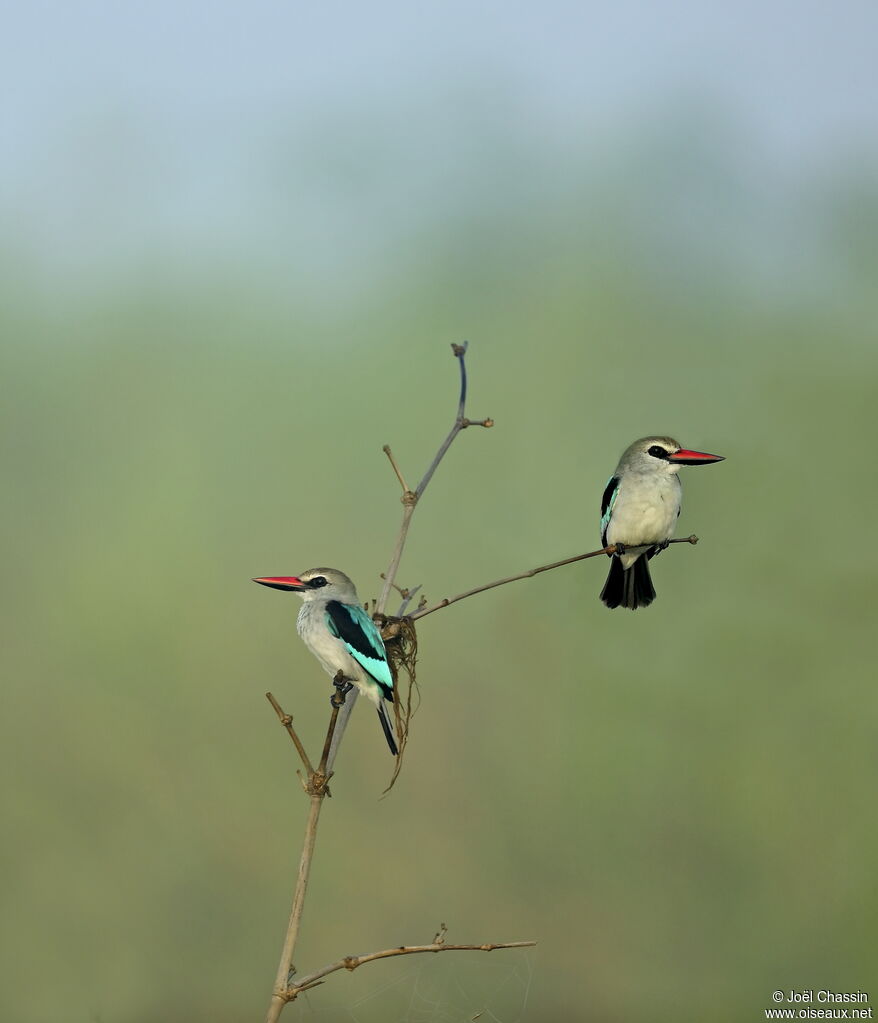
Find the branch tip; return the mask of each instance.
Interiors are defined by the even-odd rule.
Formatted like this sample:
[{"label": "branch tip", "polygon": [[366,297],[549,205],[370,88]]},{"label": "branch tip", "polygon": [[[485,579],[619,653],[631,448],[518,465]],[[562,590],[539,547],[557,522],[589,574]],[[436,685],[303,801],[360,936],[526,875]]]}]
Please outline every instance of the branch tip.
[{"label": "branch tip", "polygon": [[396,461],[389,444],[385,444],[382,449],[387,456],[392,466],[405,495],[410,491],[400,467]]},{"label": "branch tip", "polygon": [[[423,477],[413,491],[408,487],[388,445],[383,448],[391,462],[403,489],[402,500],[404,507],[403,518],[390,564],[385,575],[385,582],[377,602],[376,611],[383,614],[397,573],[405,544],[412,514],[417,503],[423,494],[437,468],[457,434],[467,425],[476,425],[476,421],[469,422],[465,416],[465,410],[467,391],[467,377],[465,359],[469,341],[451,344],[453,354],[458,359],[460,380],[457,414],[450,431],[442,443]],[[484,426],[493,425],[493,420],[483,420],[478,423]]]},{"label": "branch tip", "polygon": [[444,933],[440,933],[432,944],[416,946],[399,946],[381,951],[357,956],[347,956],[305,977],[297,984],[292,984],[278,995],[288,1002],[292,1001],[302,992],[321,982],[324,977],[343,969],[351,972],[366,963],[395,956],[448,951],[477,951],[490,952],[503,949],[516,949],[536,946],[536,941],[526,941],[472,944],[447,944],[444,940]]},{"label": "branch tip", "polygon": [[[473,588],[450,598],[445,598],[427,607],[423,599],[414,612],[407,616],[412,621],[471,596],[519,580],[532,577],[538,574],[584,560],[604,555],[614,555],[623,545],[607,545],[600,549],[582,554],[541,566]],[[667,544],[698,544],[698,537],[693,534],[689,537],[669,540]]]},{"label": "branch tip", "polygon": [[271,692],[267,692],[265,695],[273,708],[281,724],[286,730],[296,748],[309,779],[313,775],[314,771],[303,745],[293,726],[293,717],[285,712]]}]

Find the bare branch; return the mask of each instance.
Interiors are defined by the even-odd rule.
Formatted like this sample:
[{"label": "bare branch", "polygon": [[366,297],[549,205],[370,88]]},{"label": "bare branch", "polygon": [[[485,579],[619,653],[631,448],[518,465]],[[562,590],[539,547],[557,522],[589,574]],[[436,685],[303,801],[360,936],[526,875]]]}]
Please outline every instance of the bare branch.
[{"label": "bare branch", "polygon": [[[468,597],[506,584],[523,579],[570,564],[602,555],[613,555],[618,548],[614,545],[610,545],[604,548],[545,565],[482,585],[469,590],[450,598],[446,598],[433,605],[417,609],[408,616],[409,620],[416,620]],[[694,545],[698,543],[698,537],[693,534],[686,538],[668,540],[669,544],[685,543]]]},{"label": "bare branch", "polygon": [[[383,613],[385,608],[402,555],[411,519],[415,505],[413,501],[405,504],[402,521],[388,571],[384,575],[384,585],[376,605],[376,611]],[[417,497],[411,491],[407,491],[402,497]]]},{"label": "bare branch", "polygon": [[397,617],[403,617],[406,609],[411,601],[422,587],[422,583],[410,589],[405,589],[400,591],[404,599],[398,610]]},{"label": "bare branch", "polygon": [[355,689],[349,693],[343,707],[340,710],[335,726],[326,764],[326,770],[331,773],[347,725],[359,695],[359,690]]},{"label": "bare branch", "polygon": [[494,425],[493,419],[489,418],[481,420],[469,420],[464,416],[467,391],[467,378],[465,362],[465,356],[468,346],[468,341],[461,345],[453,344],[452,349],[455,356],[458,360],[460,371],[460,393],[457,416],[452,427],[415,491],[417,498],[421,497],[443,457],[459,432],[467,427],[477,425],[489,428]]},{"label": "bare branch", "polygon": [[323,983],[323,978],[342,969],[351,972],[366,963],[390,957],[423,953],[436,953],[446,951],[481,951],[488,952],[503,949],[534,947],[537,943],[533,941],[473,944],[447,944],[444,940],[444,925],[432,943],[426,945],[402,946],[357,956],[348,956],[324,967],[304,977],[297,983],[287,988],[282,995],[286,1001],[293,1001],[301,992]]},{"label": "bare branch", "polygon": [[303,745],[292,725],[293,717],[285,713],[271,692],[266,692],[266,697],[274,709],[281,723],[286,729],[297,750],[306,772],[309,777],[313,775],[314,771]]},{"label": "bare branch", "polygon": [[384,445],[382,449],[389,459],[402,488],[404,494],[410,491],[400,468],[394,457],[391,449],[389,445]]},{"label": "bare branch", "polygon": [[333,681],[336,691],[331,698],[332,710],[320,762],[317,771],[313,773],[309,782],[314,782],[314,786],[318,787],[322,786],[330,794],[326,786],[333,772],[328,767],[328,763],[333,741],[337,727],[340,709],[345,705],[347,697],[354,691],[354,686],[352,681],[344,676],[343,672],[339,669]]},{"label": "bare branch", "polygon": [[[408,605],[422,587],[422,583],[410,588],[402,587],[393,582],[392,587],[403,599],[399,609],[394,617],[398,618],[402,618]],[[373,608],[377,614],[377,601],[373,601]],[[385,573],[381,573],[382,581],[385,577]]]},{"label": "bare branch", "polygon": [[[304,991],[323,983],[323,978],[342,969],[353,970],[369,961],[401,955],[454,950],[483,951],[534,946],[534,941],[472,945],[446,945],[444,923],[430,945],[400,947],[360,956],[349,956],[305,977],[298,984],[291,982],[295,972],[292,963],[298,937],[313,856],[320,813],[325,796],[330,795],[328,786],[335,757],[358,692],[339,672],[334,681],[336,692],[332,699],[332,711],[318,768],[314,769],[292,725],[292,716],[285,713],[271,693],[265,694],[293,742],[307,774],[306,790],[310,797],[310,807],[287,930],[265,1023],[277,1023],[284,1006]],[[384,450],[402,488],[403,517],[381,594],[373,609],[374,619],[383,616],[392,587],[402,595],[401,616],[421,586],[402,590],[395,582],[414,509],[451,444],[460,431],[474,425],[493,427],[492,419],[470,420],[465,415],[467,384],[465,357],[467,347],[465,343],[451,346],[460,370],[460,391],[455,421],[415,491],[410,489],[389,445],[384,445]],[[410,675],[406,723],[411,714],[411,690],[415,685],[414,663],[417,646],[415,631],[409,620],[398,617],[394,624],[401,634],[398,662]],[[402,728],[396,769],[391,786],[398,773],[406,737]]]},{"label": "bare branch", "polygon": [[306,789],[310,797],[310,806],[291,910],[270,1004],[267,1012],[266,1023],[276,1023],[284,1006],[289,999],[285,995],[292,969],[292,962],[298,936],[313,856],[320,813],[325,796],[330,795],[328,783],[332,773],[326,766],[340,708],[344,703],[350,684],[339,671],[334,680],[336,690],[331,699],[332,711],[320,763],[317,772],[313,769],[292,727],[292,717],[284,712],[270,692],[267,697],[290,734],[309,774]]},{"label": "bare branch", "polygon": [[403,518],[389,566],[384,576],[384,585],[376,605],[376,611],[381,614],[385,612],[391,589],[394,584],[401,559],[414,509],[423,494],[439,464],[459,432],[472,425],[493,426],[493,420],[487,419],[477,421],[466,419],[465,408],[467,392],[467,379],[465,361],[468,342],[462,344],[452,344],[452,351],[459,364],[460,376],[460,387],[457,414],[451,429],[441,445],[415,491],[411,491],[406,485],[402,474],[396,463],[388,446],[384,450],[391,462],[403,489],[402,501],[404,505]]},{"label": "bare branch", "polygon": [[306,825],[304,842],[298,870],[295,891],[286,934],[271,1000],[266,1017],[266,1023],[276,1023],[284,1006],[289,999],[286,994],[292,967],[292,961],[300,926],[308,880],[316,839],[318,821],[325,793],[312,793],[308,820]]},{"label": "bare branch", "polygon": [[467,393],[467,376],[464,358],[467,350],[469,342],[465,341],[461,344],[451,343],[452,351],[454,355],[459,361],[461,380],[457,419],[462,420],[464,416]]}]

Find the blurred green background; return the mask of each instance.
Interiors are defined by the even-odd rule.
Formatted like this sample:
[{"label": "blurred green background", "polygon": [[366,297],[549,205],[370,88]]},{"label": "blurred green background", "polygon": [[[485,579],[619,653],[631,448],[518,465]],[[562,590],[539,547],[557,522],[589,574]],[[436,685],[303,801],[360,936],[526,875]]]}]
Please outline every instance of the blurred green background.
[{"label": "blurred green background", "polygon": [[638,435],[664,432],[729,460],[685,475],[681,532],[702,538],[653,562],[658,602],[635,616],[601,607],[604,560],[575,565],[477,597],[424,619],[419,628],[421,701],[400,782],[381,800],[391,766],[373,714],[357,707],[323,819],[297,964],[303,972],[346,954],[430,939],[443,920],[454,942],[538,939],[535,951],[399,959],[336,978],[286,1010],[284,1019],[574,1021],[757,1020],[775,988],[876,988],[875,553],[876,247],[874,8],[849,4],[836,16],[770,4],[719,12],[687,4],[396,7],[158,4],[145,11],[77,2],[17,10],[4,43],[5,134],[0,221],[4,515],[3,911],[4,965],[0,1018],[21,1023],[262,1019],[276,968],[306,815],[292,751],[262,694],[272,688],[316,753],[327,713],[328,682],[293,634],[298,601],[248,581],[325,564],[344,568],[366,598],[377,595],[401,515],[397,483],[380,449],[389,441],[411,483],[419,478],[454,417],[458,381],[449,343],[469,338],[470,414],[497,424],[459,436],[417,512],[399,579],[432,599],[597,546],[599,497],[622,449]]}]

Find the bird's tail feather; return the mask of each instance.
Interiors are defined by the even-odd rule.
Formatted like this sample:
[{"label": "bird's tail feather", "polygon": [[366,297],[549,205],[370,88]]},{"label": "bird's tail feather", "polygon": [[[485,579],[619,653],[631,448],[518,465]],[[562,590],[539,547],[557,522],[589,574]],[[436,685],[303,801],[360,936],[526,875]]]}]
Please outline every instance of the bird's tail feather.
[{"label": "bird's tail feather", "polygon": [[392,755],[397,756],[399,752],[393,732],[392,725],[383,701],[378,706],[377,711],[384,733],[386,739]]},{"label": "bird's tail feather", "polygon": [[627,570],[623,567],[620,559],[613,555],[608,576],[600,597],[608,608],[625,607],[633,610],[639,607],[645,607],[652,603],[656,595],[651,579],[647,557],[641,555]]}]

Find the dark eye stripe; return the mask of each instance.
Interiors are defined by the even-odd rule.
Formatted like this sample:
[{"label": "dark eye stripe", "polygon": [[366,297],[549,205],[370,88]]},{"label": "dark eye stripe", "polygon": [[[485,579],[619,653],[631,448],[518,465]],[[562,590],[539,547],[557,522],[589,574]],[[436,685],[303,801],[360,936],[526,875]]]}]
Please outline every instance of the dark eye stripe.
[{"label": "dark eye stripe", "polygon": [[667,459],[670,453],[664,448],[658,445],[653,445],[648,449],[648,453],[652,456],[662,459]]},{"label": "dark eye stripe", "polygon": [[308,586],[312,588],[319,588],[325,586],[328,582],[326,578],[322,576],[318,576],[308,581]]}]

